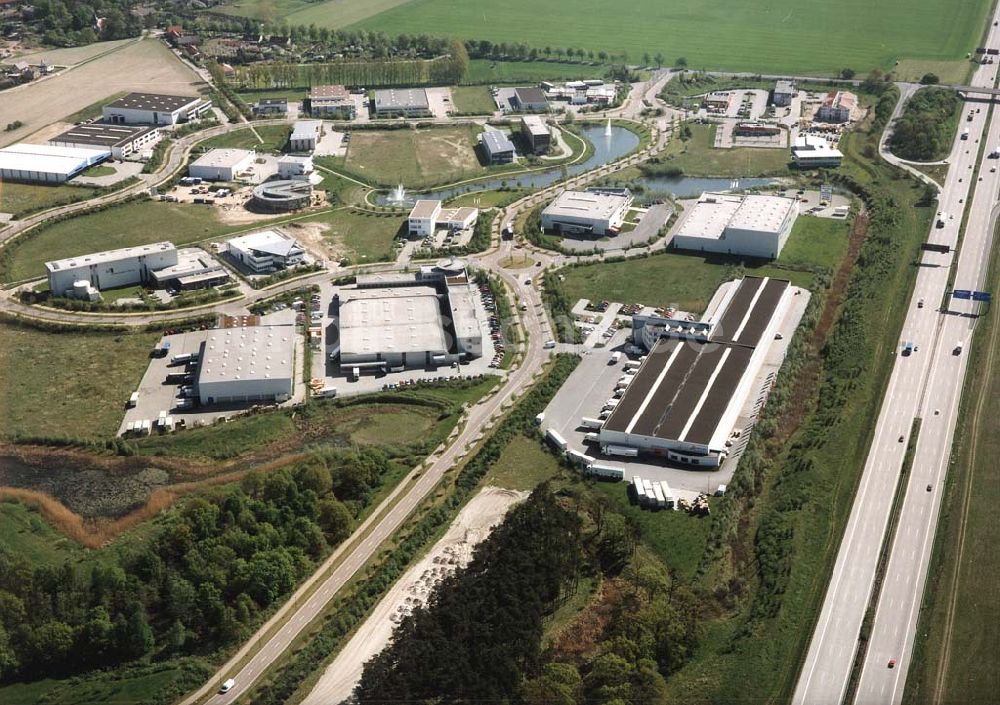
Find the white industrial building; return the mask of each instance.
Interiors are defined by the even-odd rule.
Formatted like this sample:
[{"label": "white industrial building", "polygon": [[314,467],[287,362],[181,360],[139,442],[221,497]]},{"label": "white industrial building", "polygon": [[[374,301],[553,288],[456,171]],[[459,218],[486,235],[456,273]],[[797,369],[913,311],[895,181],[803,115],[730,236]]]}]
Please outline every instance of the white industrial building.
[{"label": "white industrial building", "polygon": [[839,149],[831,147],[827,139],[816,135],[799,135],[794,142],[791,151],[793,164],[801,168],[838,167],[842,164],[843,154]]},{"label": "white industrial building", "polygon": [[181,290],[187,290],[204,288],[224,283],[230,279],[229,270],[208,253],[198,248],[184,248],[177,250],[177,263],[171,266],[150,271],[153,282],[158,288],[175,288]]},{"label": "white industrial building", "polygon": [[53,295],[59,296],[68,295],[83,298],[93,298],[96,291],[136,285],[153,281],[155,271],[178,265],[178,254],[174,245],[168,241],[95,253],[46,262],[49,288]]},{"label": "white industrial building", "polygon": [[176,125],[203,115],[211,110],[211,102],[198,97],[142,93],[131,93],[103,107],[103,118],[106,123],[125,124]]},{"label": "white industrial building", "polygon": [[322,133],[322,122],[318,120],[310,120],[306,121],[298,121],[294,123],[292,132],[289,139],[289,151],[294,152],[311,152],[315,150],[317,143],[321,137]]},{"label": "white industrial building", "polygon": [[112,156],[109,148],[87,148],[19,143],[0,149],[0,180],[51,183],[64,183],[88,168],[106,160]]},{"label": "white industrial building", "polygon": [[123,160],[151,149],[161,138],[160,130],[154,126],[136,126],[101,123],[83,123],[49,140],[49,144],[60,147],[103,149],[109,149],[115,159]]},{"label": "white industrial building", "polygon": [[230,404],[243,404],[249,402],[283,402],[292,397],[294,391],[296,334],[295,326],[249,326],[216,329],[210,332],[200,349],[198,362],[197,391],[201,405]]},{"label": "white industrial building", "polygon": [[541,213],[541,229],[563,233],[584,234],[599,236],[616,235],[622,226],[625,215],[634,201],[631,193],[626,190],[619,193],[614,193],[591,191],[563,191]]},{"label": "white industrial building", "polygon": [[795,199],[777,196],[703,193],[695,205],[688,210],[672,241],[673,246],[679,249],[773,259],[778,257],[791,231],[798,214],[798,204]]},{"label": "white industrial building", "polygon": [[417,200],[408,216],[408,232],[411,237],[426,237],[432,235],[439,228],[446,228],[450,230],[463,230],[473,226],[478,218],[478,209],[471,207],[464,207],[444,209],[440,200],[425,200]]},{"label": "white industrial building", "polygon": [[285,180],[303,180],[308,181],[310,177],[314,172],[314,166],[312,156],[305,156],[285,155],[278,158],[277,163],[279,178]]},{"label": "white industrial building", "polygon": [[338,293],[340,338],[337,352],[342,369],[375,370],[382,371],[434,367],[481,356],[483,343],[482,323],[477,306],[477,291],[466,274],[464,262],[447,259],[434,266],[424,266],[416,273],[393,272],[358,276],[356,288],[342,290]]},{"label": "white industrial building", "polygon": [[255,274],[264,274],[299,265],[303,262],[304,250],[294,239],[277,230],[269,229],[230,239],[227,244],[229,256]]},{"label": "white industrial building", "polygon": [[627,383],[626,390],[598,432],[603,453],[625,455],[624,449],[694,466],[717,467],[729,454],[740,415],[752,395],[777,333],[791,309],[793,297],[801,292],[784,280],[748,277],[722,285],[699,322],[653,316],[633,316],[633,343],[650,351],[636,372]]},{"label": "white industrial building", "polygon": [[252,150],[216,148],[209,151],[190,164],[188,172],[190,176],[209,181],[235,181],[239,175],[252,166],[257,154]]}]

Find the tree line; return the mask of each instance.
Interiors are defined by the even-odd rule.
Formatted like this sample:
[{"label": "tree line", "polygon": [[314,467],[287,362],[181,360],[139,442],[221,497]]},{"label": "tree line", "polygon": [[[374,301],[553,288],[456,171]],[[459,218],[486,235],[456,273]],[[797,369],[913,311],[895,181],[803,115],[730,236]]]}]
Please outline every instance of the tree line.
[{"label": "tree line", "polygon": [[915,93],[910,99],[902,115],[895,123],[890,140],[891,147],[894,154],[901,158],[920,161],[928,161],[944,158],[950,151],[956,122],[955,118],[962,102],[953,91],[937,88],[924,88]]},{"label": "tree line", "polygon": [[350,535],[356,516],[391,465],[386,455],[375,448],[324,450],[289,468],[248,474],[240,484],[217,488],[187,500],[170,512],[153,537],[139,548],[107,553],[99,559],[78,564],[41,565],[0,546],[0,681],[62,676],[98,668],[113,667],[136,659],[155,660],[210,652],[243,639],[271,607],[280,602],[329,550]]},{"label": "tree line", "polygon": [[121,39],[139,36],[146,26],[155,26],[155,14],[147,15],[150,24],[130,11],[133,3],[126,0],[91,0],[84,2],[77,0],[40,0],[32,3],[33,10],[27,14],[29,25],[41,35],[45,44],[57,46],[70,46],[90,44],[96,41]]}]

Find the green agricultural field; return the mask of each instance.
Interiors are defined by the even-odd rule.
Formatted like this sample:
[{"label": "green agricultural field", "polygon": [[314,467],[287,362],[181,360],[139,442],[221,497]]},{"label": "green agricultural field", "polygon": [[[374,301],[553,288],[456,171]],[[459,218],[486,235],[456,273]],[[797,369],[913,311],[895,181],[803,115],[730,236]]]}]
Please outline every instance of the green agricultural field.
[{"label": "green agricultural field", "polygon": [[[563,288],[571,304],[582,298],[598,301],[606,299],[626,303],[636,302],[652,306],[676,306],[685,311],[700,313],[706,308],[711,297],[721,282],[734,275],[733,268],[738,262],[737,258],[721,257],[709,257],[693,254],[669,253],[621,262],[591,264],[563,270],[565,277]],[[775,265],[746,266],[747,275],[780,277],[789,280],[797,286],[810,287],[812,282],[812,274],[781,269]]]},{"label": "green agricultural field", "polygon": [[339,29],[348,26],[394,35],[399,33],[441,35],[527,44],[533,47],[570,48],[603,51],[637,64],[661,51],[668,62],[684,56],[692,68],[808,74],[832,74],[847,66],[862,73],[874,67],[891,68],[897,59],[956,62],[977,45],[990,4],[987,0],[948,2],[941,0],[848,0],[838,3],[814,0],[637,0],[619,5],[601,0],[510,0],[501,4],[478,0],[332,0],[306,4],[295,0],[243,0],[225,10],[231,13]]},{"label": "green agricultural field", "polygon": [[226,148],[253,149],[259,152],[276,152],[281,151],[287,142],[292,128],[288,125],[262,125],[233,131],[209,139],[201,143],[201,146],[211,148]]},{"label": "green agricultural field", "polygon": [[224,226],[210,207],[165,203],[144,200],[133,202],[63,221],[44,228],[29,236],[23,236],[7,249],[7,259],[0,259],[0,281],[14,281],[45,276],[44,265],[46,261],[106,250],[157,242],[169,238],[177,246],[247,228],[247,226]]},{"label": "green agricultural field", "polygon": [[603,78],[607,70],[606,66],[553,61],[495,61],[483,59],[474,59],[469,62],[464,83],[472,84],[483,84],[525,82],[536,82],[544,80],[580,80],[590,78]]},{"label": "green agricultural field", "polygon": [[451,89],[451,98],[455,111],[461,113],[492,114],[496,109],[496,105],[486,86],[459,86]]},{"label": "green agricultural field", "polygon": [[346,157],[346,168],[351,172],[363,176],[373,182],[386,186],[394,185],[400,182],[410,188],[420,188],[485,175],[489,170],[480,164],[475,149],[477,133],[482,130],[472,124],[452,127],[424,129],[367,130],[354,132]]},{"label": "green agricultural field", "polygon": [[680,169],[686,175],[730,177],[753,177],[777,175],[788,175],[790,157],[788,149],[742,148],[720,149],[714,147],[716,125],[690,124],[691,136],[688,140],[672,140],[660,157],[660,164],[655,166]]},{"label": "green agricultural field", "polygon": [[90,438],[111,436],[117,431],[126,401],[137,386],[148,364],[149,352],[159,337],[156,333],[129,334],[89,333],[52,333],[0,324],[0,368],[5,372],[0,378],[0,427],[5,435],[16,435]]},{"label": "green agricultural field", "polygon": [[322,235],[329,241],[329,246],[333,252],[342,257],[347,257],[355,263],[361,263],[391,259],[393,251],[393,242],[405,220],[401,215],[385,214],[376,214],[345,209],[339,209],[324,213],[302,222],[322,224],[323,229]]},{"label": "green agricultural field", "polygon": [[9,213],[19,217],[49,208],[89,199],[95,196],[99,190],[91,187],[68,185],[47,185],[12,183],[2,183],[0,187],[0,213]]}]

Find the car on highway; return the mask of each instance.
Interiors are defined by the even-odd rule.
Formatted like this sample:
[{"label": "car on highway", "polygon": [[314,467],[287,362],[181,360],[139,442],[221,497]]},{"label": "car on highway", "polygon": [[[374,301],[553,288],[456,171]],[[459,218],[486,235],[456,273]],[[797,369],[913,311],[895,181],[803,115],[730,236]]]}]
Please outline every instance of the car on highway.
[{"label": "car on highway", "polygon": [[924,306],[924,299],[922,298],[918,300],[917,307],[919,308],[923,308]]},{"label": "car on highway", "polygon": [[220,687],[218,693],[226,693],[230,691],[235,685],[235,680],[231,678],[223,682]]},{"label": "car on highway", "polygon": [[926,491],[929,492],[933,491],[932,490],[932,485],[930,484],[929,483],[926,487]]},{"label": "car on highway", "polygon": [[896,659],[890,659],[888,663],[888,667],[889,669],[893,669],[895,667],[896,663]]}]

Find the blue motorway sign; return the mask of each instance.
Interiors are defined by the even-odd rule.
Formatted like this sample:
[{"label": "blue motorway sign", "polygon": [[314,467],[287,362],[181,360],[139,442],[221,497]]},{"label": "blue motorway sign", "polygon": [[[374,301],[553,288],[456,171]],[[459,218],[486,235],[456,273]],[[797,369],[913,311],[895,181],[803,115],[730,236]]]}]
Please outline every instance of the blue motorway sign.
[{"label": "blue motorway sign", "polygon": [[972,292],[969,290],[963,290],[955,289],[952,293],[953,297],[957,299],[972,299]]},{"label": "blue motorway sign", "polygon": [[972,299],[977,301],[991,302],[991,295],[989,292],[977,291],[973,291],[972,294]]}]

